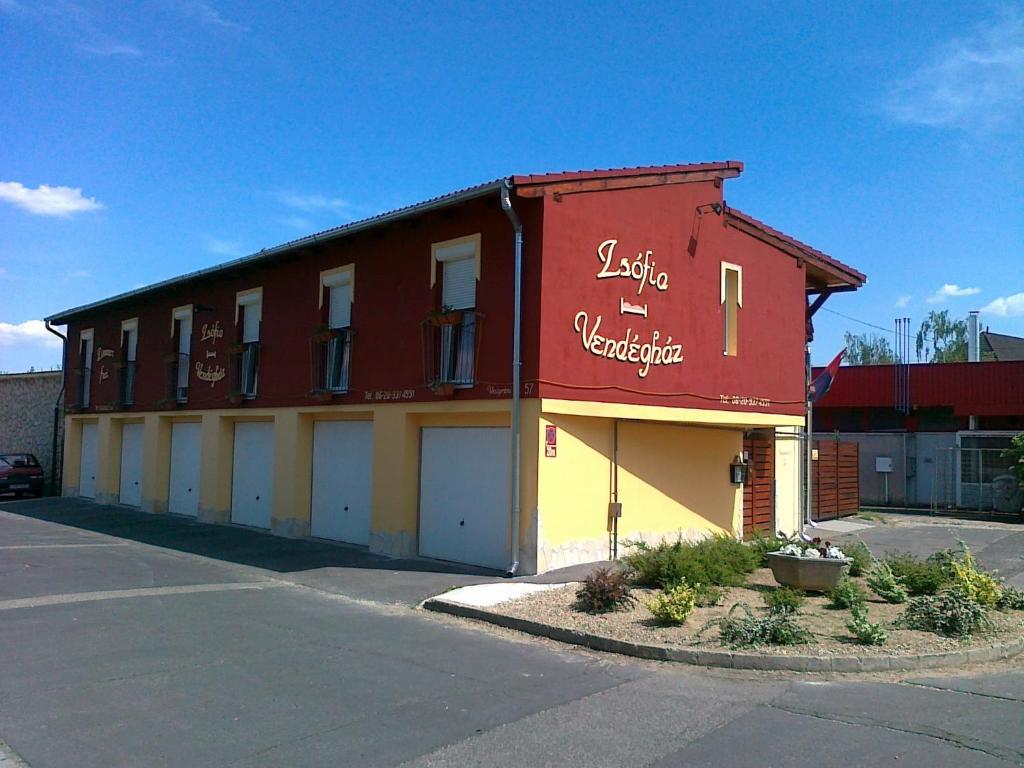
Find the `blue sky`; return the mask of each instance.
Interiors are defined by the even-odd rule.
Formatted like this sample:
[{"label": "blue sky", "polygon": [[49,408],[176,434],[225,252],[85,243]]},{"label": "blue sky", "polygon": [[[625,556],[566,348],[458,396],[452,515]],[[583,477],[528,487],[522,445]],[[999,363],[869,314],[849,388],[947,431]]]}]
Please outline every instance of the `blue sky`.
[{"label": "blue sky", "polygon": [[[0,371],[59,365],[60,351],[38,322],[44,315],[248,253],[338,224],[510,173],[731,159],[745,161],[746,172],[725,186],[728,202],[868,273],[869,285],[858,294],[833,297],[825,307],[889,329],[896,315],[919,321],[931,309],[949,309],[956,317],[978,308],[992,330],[1024,336],[1024,4],[984,2],[856,3],[426,4],[156,0],[120,3],[0,1]],[[872,329],[827,311],[818,314],[814,359],[824,363],[842,347],[842,332]]]}]

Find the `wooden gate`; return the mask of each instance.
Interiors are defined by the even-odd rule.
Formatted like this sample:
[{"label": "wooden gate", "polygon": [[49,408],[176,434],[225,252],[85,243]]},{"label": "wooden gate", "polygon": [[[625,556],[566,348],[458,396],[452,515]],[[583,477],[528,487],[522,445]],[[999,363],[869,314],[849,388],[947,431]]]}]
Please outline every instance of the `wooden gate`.
[{"label": "wooden gate", "polygon": [[812,518],[816,521],[832,519],[857,514],[860,506],[859,477],[859,444],[855,442],[846,442],[831,440],[814,441],[814,447],[818,453],[818,460],[814,461]]},{"label": "wooden gate", "polygon": [[749,457],[748,479],[743,489],[743,533],[745,538],[750,538],[754,531],[769,535],[773,534],[774,518],[774,456],[775,450],[774,435],[759,433],[748,433],[744,439],[743,448]]}]

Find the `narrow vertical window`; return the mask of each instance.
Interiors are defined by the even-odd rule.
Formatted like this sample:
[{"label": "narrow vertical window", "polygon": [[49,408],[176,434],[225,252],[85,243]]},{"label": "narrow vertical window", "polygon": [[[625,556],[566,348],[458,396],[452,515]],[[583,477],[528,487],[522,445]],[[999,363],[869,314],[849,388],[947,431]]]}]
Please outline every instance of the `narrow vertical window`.
[{"label": "narrow vertical window", "polygon": [[475,384],[476,355],[479,338],[479,318],[476,292],[480,266],[480,235],[466,237],[433,245],[432,275],[436,275],[436,266],[441,264],[441,305],[439,317],[444,318],[438,325],[438,364],[436,380],[438,384],[469,388]]},{"label": "narrow vertical window", "polygon": [[347,266],[321,273],[321,304],[326,306],[328,332],[324,340],[317,341],[316,360],[321,366],[316,387],[321,390],[339,394],[347,392],[349,387],[352,331],[351,326],[351,311],[353,300],[354,278],[354,266]]},{"label": "narrow vertical window", "polygon": [[173,331],[175,355],[172,366],[171,377],[175,400],[179,403],[186,403],[188,399],[191,362],[190,358],[192,330],[193,306],[174,308],[173,313]]},{"label": "narrow vertical window", "polygon": [[245,398],[254,398],[257,393],[261,320],[262,314],[262,288],[239,293],[237,299],[236,322],[240,327],[241,344],[237,359],[236,391]]},{"label": "narrow vertical window", "polygon": [[119,388],[120,401],[122,405],[131,405],[134,401],[134,386],[136,377],[138,328],[138,322],[137,318],[121,322],[121,348],[122,356],[120,372]]},{"label": "narrow vertical window", "polygon": [[742,268],[736,265],[723,262],[721,266],[721,299],[723,323],[723,356],[736,356],[738,351],[738,330],[739,310],[742,306]]},{"label": "narrow vertical window", "polygon": [[83,409],[91,405],[91,388],[93,345],[93,329],[87,329],[80,332],[79,359],[79,403]]}]

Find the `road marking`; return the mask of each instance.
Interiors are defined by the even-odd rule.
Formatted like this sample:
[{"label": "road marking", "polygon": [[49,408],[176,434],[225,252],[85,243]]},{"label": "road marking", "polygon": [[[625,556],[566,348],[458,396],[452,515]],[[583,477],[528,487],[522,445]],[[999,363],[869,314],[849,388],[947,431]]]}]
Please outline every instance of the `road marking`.
[{"label": "road marking", "polygon": [[43,544],[7,545],[0,545],[0,550],[16,550],[31,549],[54,548],[87,548],[110,547],[125,547],[130,546],[129,542],[113,543],[65,543]]},{"label": "road marking", "polygon": [[268,581],[206,584],[131,589],[62,594],[0,601],[0,610],[8,610],[128,598],[166,596],[225,591],[258,590],[288,586],[284,582]]}]

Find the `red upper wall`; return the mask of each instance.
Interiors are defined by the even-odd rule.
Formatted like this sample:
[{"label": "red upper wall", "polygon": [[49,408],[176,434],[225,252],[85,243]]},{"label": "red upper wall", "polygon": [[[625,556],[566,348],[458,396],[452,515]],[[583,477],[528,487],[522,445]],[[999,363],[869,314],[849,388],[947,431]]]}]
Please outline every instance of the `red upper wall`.
[{"label": "red upper wall", "polygon": [[[799,414],[803,412],[805,319],[805,273],[794,258],[725,224],[709,207],[699,216],[696,208],[723,201],[719,183],[701,182],[545,197],[540,359],[543,397]],[[735,357],[723,355],[723,307],[721,301],[722,262],[742,267],[742,306],[738,311],[738,350]],[[638,254],[650,254],[644,285],[631,277],[597,277],[605,268],[598,248],[615,239],[613,272],[624,257],[633,265]],[[642,346],[655,340],[662,349],[651,356],[677,359],[681,344],[682,362],[646,366],[637,358],[648,354]],[[646,308],[647,317],[622,312],[622,302]],[[618,342],[615,349],[589,335],[600,320],[599,335]],[[650,283],[662,274],[663,291]]]},{"label": "red upper wall", "polygon": [[[495,195],[357,234],[226,275],[221,274],[145,297],[144,302],[102,308],[69,325],[68,403],[77,401],[73,370],[79,366],[76,352],[80,330],[91,327],[95,330],[94,347],[115,349],[114,357],[94,362],[92,410],[112,407],[118,396],[116,360],[119,356],[121,320],[139,317],[135,410],[174,409],[174,403],[166,403],[166,355],[174,351],[171,336],[173,307],[190,304],[211,308],[193,315],[192,362],[228,368],[228,375],[211,385],[191,375],[188,409],[227,408],[231,384],[228,347],[239,339],[235,318],[236,292],[262,286],[263,296],[258,395],[252,407],[272,407],[311,404],[310,335],[324,319],[319,305],[320,271],[355,263],[350,391],[333,399],[338,404],[394,399],[438,400],[423,381],[421,321],[440,305],[440,281],[430,286],[431,243],[481,232],[481,273],[477,288],[477,309],[484,314],[476,387],[455,392],[455,400],[510,396],[512,353],[513,230]],[[524,380],[537,378],[536,352],[538,272],[527,268],[524,272]],[[527,230],[541,231],[541,203],[523,200],[515,204]],[[527,239],[525,260],[539,262],[539,241]],[[222,327],[223,337],[203,341],[203,325]]]}]

